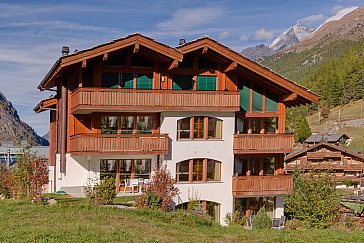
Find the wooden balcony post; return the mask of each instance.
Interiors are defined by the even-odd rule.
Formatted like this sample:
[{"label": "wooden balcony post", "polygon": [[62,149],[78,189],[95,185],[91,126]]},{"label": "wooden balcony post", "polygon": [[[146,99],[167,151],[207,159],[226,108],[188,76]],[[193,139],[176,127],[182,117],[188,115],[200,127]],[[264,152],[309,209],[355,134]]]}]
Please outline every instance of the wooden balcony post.
[{"label": "wooden balcony post", "polygon": [[259,175],[262,176],[264,175],[264,162],[263,158],[258,158],[259,164]]},{"label": "wooden balcony post", "polygon": [[119,192],[120,190],[120,160],[116,160],[116,178],[115,182],[116,186],[116,192]]},{"label": "wooden balcony post", "polygon": [[246,174],[247,176],[251,176],[251,162],[252,162],[251,158],[248,158],[247,170]]}]

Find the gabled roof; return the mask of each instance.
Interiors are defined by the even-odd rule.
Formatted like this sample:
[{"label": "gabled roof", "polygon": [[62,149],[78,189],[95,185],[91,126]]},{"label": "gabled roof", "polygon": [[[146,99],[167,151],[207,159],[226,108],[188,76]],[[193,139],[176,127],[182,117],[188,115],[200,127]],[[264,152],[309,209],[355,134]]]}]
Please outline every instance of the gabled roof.
[{"label": "gabled roof", "polygon": [[54,97],[50,97],[50,98],[40,101],[33,110],[37,113],[40,113],[47,110],[52,109],[56,109],[57,103],[57,99]]},{"label": "gabled roof", "polygon": [[176,48],[184,54],[203,48],[209,48],[227,58],[235,62],[245,68],[250,70],[272,82],[275,84],[280,86],[305,99],[307,103],[313,102],[317,103],[319,99],[319,96],[310,90],[281,76],[275,73],[271,70],[243,56],[227,47],[208,37],[204,37],[187,43]]},{"label": "gabled roof", "polygon": [[309,152],[321,146],[328,147],[341,152],[348,154],[361,160],[364,161],[364,156],[353,151],[337,145],[324,142],[320,142],[320,143],[310,147],[303,149],[302,150],[293,152],[287,155],[284,159],[284,161],[287,161],[293,159],[291,158],[296,158],[301,156],[308,152]]},{"label": "gabled roof", "polygon": [[348,139],[350,138],[348,135],[341,133],[337,134],[320,134],[312,135],[304,141],[306,142],[304,143],[318,143],[324,141],[330,143],[334,143],[338,142],[342,139]]},{"label": "gabled roof", "polygon": [[114,40],[110,42],[106,43],[65,56],[59,58],[41,82],[38,87],[38,89],[44,89],[48,82],[54,78],[61,70],[68,66],[99,56],[130,46],[135,45],[141,45],[153,50],[159,53],[168,57],[172,60],[182,61],[183,55],[180,51],[167,45],[163,44],[141,34],[137,33],[125,37]]}]

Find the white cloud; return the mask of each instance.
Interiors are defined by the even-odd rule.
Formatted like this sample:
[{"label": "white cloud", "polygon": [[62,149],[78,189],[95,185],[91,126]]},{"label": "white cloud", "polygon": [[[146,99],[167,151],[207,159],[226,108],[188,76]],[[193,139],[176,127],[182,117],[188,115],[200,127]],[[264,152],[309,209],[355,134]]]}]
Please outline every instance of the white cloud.
[{"label": "white cloud", "polygon": [[172,18],[164,21],[158,22],[156,27],[159,31],[159,35],[167,34],[170,35],[184,35],[188,32],[199,32],[199,33],[209,26],[213,21],[222,17],[224,12],[223,9],[215,7],[205,7],[201,8],[186,8],[180,9],[173,13]]},{"label": "white cloud", "polygon": [[311,15],[306,17],[299,20],[298,21],[298,22],[309,25],[316,22],[322,21],[326,18],[325,17],[323,14],[320,14],[316,15]]},{"label": "white cloud", "polygon": [[225,31],[223,32],[221,32],[218,37],[220,40],[226,39],[229,35],[229,32]]},{"label": "white cloud", "polygon": [[238,38],[242,41],[247,41],[249,39],[249,35],[245,34],[243,34]]},{"label": "white cloud", "polygon": [[268,31],[263,28],[260,29],[255,32],[255,39],[258,40],[271,40],[274,36],[274,35],[273,31]]}]

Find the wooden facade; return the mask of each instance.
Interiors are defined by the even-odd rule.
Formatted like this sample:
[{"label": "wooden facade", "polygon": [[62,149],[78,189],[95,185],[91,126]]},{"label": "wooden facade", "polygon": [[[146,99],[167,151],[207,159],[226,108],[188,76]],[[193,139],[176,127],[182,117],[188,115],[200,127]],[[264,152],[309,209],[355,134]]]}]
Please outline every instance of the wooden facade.
[{"label": "wooden facade", "polygon": [[292,173],[296,169],[300,170],[305,172],[313,170],[326,171],[330,171],[335,174],[338,182],[343,181],[345,177],[354,178],[359,175],[363,172],[364,162],[364,156],[340,146],[324,142],[315,145],[307,148],[295,153],[289,155],[285,157],[286,169],[287,173]]}]

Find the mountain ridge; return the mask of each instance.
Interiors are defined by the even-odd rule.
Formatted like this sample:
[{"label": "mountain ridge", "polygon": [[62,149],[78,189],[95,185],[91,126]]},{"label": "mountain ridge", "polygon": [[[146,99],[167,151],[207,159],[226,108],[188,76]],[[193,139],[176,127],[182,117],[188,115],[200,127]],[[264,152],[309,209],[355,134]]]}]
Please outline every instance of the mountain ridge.
[{"label": "mountain ridge", "polygon": [[21,120],[19,116],[17,111],[9,100],[5,96],[0,90],[0,125],[1,123],[0,132],[0,142],[11,141],[19,144],[23,139],[30,143],[30,145],[49,145],[48,141],[37,134],[32,127],[31,127],[26,123]]}]

